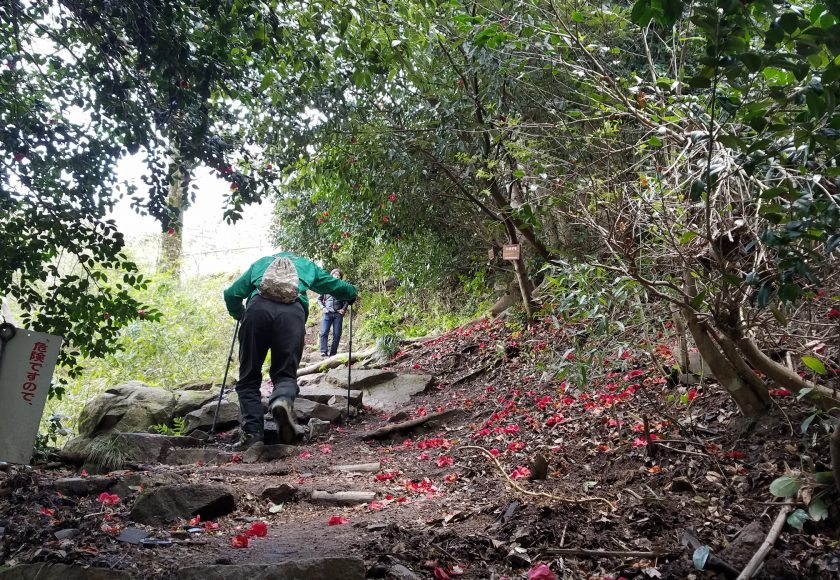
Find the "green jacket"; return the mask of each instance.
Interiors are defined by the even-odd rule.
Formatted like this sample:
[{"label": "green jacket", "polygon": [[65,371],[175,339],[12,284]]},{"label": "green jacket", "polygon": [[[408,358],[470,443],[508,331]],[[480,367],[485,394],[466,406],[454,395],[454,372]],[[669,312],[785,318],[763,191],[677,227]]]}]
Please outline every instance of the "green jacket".
[{"label": "green jacket", "polygon": [[239,318],[244,309],[243,300],[249,301],[256,295],[263,276],[268,267],[276,258],[281,256],[290,258],[296,267],[299,279],[300,300],[305,309],[308,318],[309,306],[306,291],[310,289],[319,294],[329,294],[341,300],[353,301],[357,296],[357,291],[355,287],[345,281],[335,278],[312,262],[306,259],[287,252],[282,252],[277,254],[261,258],[255,262],[229,287],[224,292],[224,298],[228,312],[235,318]]}]

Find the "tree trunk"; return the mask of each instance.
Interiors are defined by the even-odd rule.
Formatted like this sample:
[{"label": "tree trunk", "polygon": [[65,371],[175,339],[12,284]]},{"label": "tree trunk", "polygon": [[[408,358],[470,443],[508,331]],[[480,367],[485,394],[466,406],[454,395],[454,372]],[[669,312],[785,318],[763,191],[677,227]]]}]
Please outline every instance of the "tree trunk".
[{"label": "tree trunk", "polygon": [[840,406],[840,398],[833,390],[806,380],[801,377],[795,372],[770,358],[747,336],[739,335],[737,339],[737,343],[750,363],[780,387],[786,388],[798,394],[804,389],[809,389],[808,396],[814,403],[822,408],[828,409]]},{"label": "tree trunk", "polygon": [[754,386],[742,379],[735,367],[724,353],[719,350],[716,343],[709,334],[706,324],[698,319],[695,313],[688,308],[684,308],[683,312],[688,328],[703,359],[724,389],[731,395],[742,414],[748,417],[756,417],[764,415],[768,409],[768,405],[765,401],[766,389],[763,397]]},{"label": "tree trunk", "polygon": [[686,374],[690,372],[689,364],[689,355],[688,351],[687,332],[680,311],[674,304],[669,304],[672,312],[674,324],[678,335],[678,347],[679,355],[678,362],[681,372]]},{"label": "tree trunk", "polygon": [[172,271],[177,273],[180,268],[183,246],[183,216],[188,204],[187,192],[191,177],[189,169],[181,162],[179,154],[176,150],[172,155],[170,166],[169,194],[167,200],[169,215],[162,224],[162,230],[160,250],[157,266],[158,273]]}]

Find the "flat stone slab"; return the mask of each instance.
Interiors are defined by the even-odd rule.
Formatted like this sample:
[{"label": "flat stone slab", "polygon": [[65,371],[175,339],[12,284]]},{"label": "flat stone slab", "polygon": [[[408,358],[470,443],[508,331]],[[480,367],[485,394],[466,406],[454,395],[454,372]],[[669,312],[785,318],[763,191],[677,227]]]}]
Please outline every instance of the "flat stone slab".
[{"label": "flat stone slab", "polygon": [[324,379],[324,373],[312,373],[314,374],[304,375],[297,378],[298,386],[302,388],[308,386],[314,386],[320,384]]},{"label": "flat stone slab", "polygon": [[89,476],[87,477],[71,477],[58,479],[53,482],[54,489],[59,492],[66,495],[77,496],[83,496],[101,493],[105,491],[115,484],[117,480],[113,477],[97,476]]},{"label": "flat stone slab", "polygon": [[174,448],[191,448],[199,446],[201,442],[194,438],[183,436],[170,436],[147,433],[121,433],[116,436],[119,442],[125,449],[125,461],[139,463],[157,463],[163,460],[170,450]]},{"label": "flat stone slab", "polygon": [[[314,418],[324,421],[334,422],[340,418],[342,414],[341,410],[329,404],[326,404],[302,398],[298,398],[295,402],[294,407],[295,418],[300,422],[308,422],[309,419]],[[334,402],[337,397],[331,397],[330,401]],[[344,398],[345,403],[346,405],[346,398]]]},{"label": "flat stone slab", "polygon": [[[346,382],[343,388],[326,383],[315,386],[301,387],[299,392],[298,399],[305,399],[324,404],[329,404],[334,398],[337,405],[342,403],[346,406],[347,395]],[[357,407],[361,407],[364,394],[362,390],[350,390],[350,405]]]},{"label": "flat stone slab", "polygon": [[250,464],[260,462],[268,462],[289,457],[295,454],[299,449],[293,445],[277,444],[272,445],[263,445],[253,447],[245,451],[242,455],[242,459],[243,463]]},{"label": "flat stone slab", "polygon": [[[364,403],[377,410],[390,411],[400,408],[410,401],[410,397],[426,390],[434,382],[434,376],[425,374],[404,374],[378,369],[351,369],[350,378],[350,389],[361,389],[364,393]],[[348,382],[347,369],[332,369],[326,376],[325,383],[338,387],[342,385],[346,386]]]},{"label": "flat stone slab", "polygon": [[163,462],[170,465],[187,465],[201,463],[208,465],[221,465],[229,462],[233,459],[233,454],[219,451],[215,449],[205,448],[194,448],[192,449],[173,449],[168,452]]},{"label": "flat stone slab", "polygon": [[78,566],[70,566],[62,564],[43,562],[45,563],[24,564],[0,570],[0,579],[5,580],[121,580],[130,580],[135,577],[128,572],[107,568],[98,568]]},{"label": "flat stone slab", "polygon": [[183,568],[179,570],[177,578],[181,580],[239,580],[245,578],[252,580],[364,580],[366,571],[363,560],[356,558],[331,557],[333,558],[317,558],[286,562],[275,564],[229,565],[196,566]]},{"label": "flat stone slab", "polygon": [[262,491],[260,495],[276,504],[294,501],[297,497],[298,491],[298,487],[285,483],[277,485],[270,485],[265,487]]},{"label": "flat stone slab", "polygon": [[158,487],[142,493],[137,499],[131,509],[130,518],[134,521],[145,524],[160,525],[181,518],[188,518],[199,514],[203,520],[227,515],[235,510],[235,502],[233,490],[227,486],[220,484],[182,484]]},{"label": "flat stone slab", "polygon": [[110,491],[122,497],[126,497],[134,493],[138,493],[142,489],[147,490],[156,487],[186,483],[187,481],[185,476],[174,472],[166,471],[164,472],[135,472],[125,474],[120,481],[113,486]]},{"label": "flat stone slab", "polygon": [[[398,373],[389,370],[375,369],[356,369],[354,368],[350,370],[350,386],[351,390],[358,390],[367,388],[387,382],[397,377]],[[345,368],[331,369],[326,375],[325,380],[328,383],[337,386],[343,386],[346,391],[348,379],[348,370]]]}]

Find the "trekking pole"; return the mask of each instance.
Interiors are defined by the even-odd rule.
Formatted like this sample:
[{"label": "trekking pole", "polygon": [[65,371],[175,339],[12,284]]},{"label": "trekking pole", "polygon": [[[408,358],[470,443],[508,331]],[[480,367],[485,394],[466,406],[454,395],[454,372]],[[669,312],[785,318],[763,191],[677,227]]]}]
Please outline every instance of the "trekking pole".
[{"label": "trekking pole", "polygon": [[348,305],[349,318],[348,329],[348,372],[347,395],[347,421],[349,422],[350,418],[351,376],[352,354],[352,330],[353,312],[352,305]]},{"label": "trekking pole", "polygon": [[215,434],[218,417],[220,408],[225,390],[226,382],[230,365],[232,359],[232,355],[237,335],[240,322],[238,318],[236,321],[231,344],[224,375],[214,415],[213,422],[210,432],[210,434]]}]

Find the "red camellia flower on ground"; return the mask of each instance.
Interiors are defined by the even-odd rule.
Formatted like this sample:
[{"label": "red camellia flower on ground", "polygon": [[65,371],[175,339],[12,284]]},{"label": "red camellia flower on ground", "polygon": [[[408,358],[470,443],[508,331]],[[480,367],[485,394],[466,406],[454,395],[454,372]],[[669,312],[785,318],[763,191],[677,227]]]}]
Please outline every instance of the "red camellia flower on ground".
[{"label": "red camellia flower on ground", "polygon": [[234,548],[247,548],[249,544],[249,539],[245,534],[241,534],[235,536],[230,539],[230,545]]},{"label": "red camellia flower on ground", "polygon": [[343,524],[350,522],[348,518],[342,516],[338,516],[334,515],[328,521],[328,525],[331,526]]},{"label": "red camellia flower on ground", "polygon": [[453,465],[454,461],[454,457],[443,455],[441,455],[437,458],[436,463],[438,467],[444,467]]},{"label": "red camellia flower on ground", "polygon": [[551,571],[549,567],[545,564],[540,563],[528,571],[527,578],[529,580],[557,580],[557,577],[554,572]]},{"label": "red camellia flower on ground", "polygon": [[531,470],[524,466],[518,466],[512,471],[511,475],[511,479],[516,480],[522,478],[528,478],[531,474]]},{"label": "red camellia flower on ground", "polygon": [[105,505],[117,505],[120,501],[120,497],[115,494],[110,494],[106,492],[102,492],[99,496],[97,500]]},{"label": "red camellia flower on ground", "polygon": [[840,318],[840,309],[834,308],[833,308],[828,311],[827,316],[830,320],[835,320],[839,318]]},{"label": "red camellia flower on ground", "polygon": [[267,535],[268,527],[266,523],[262,522],[253,522],[250,529],[245,532],[245,536],[264,537]]}]

